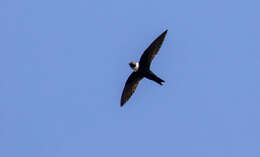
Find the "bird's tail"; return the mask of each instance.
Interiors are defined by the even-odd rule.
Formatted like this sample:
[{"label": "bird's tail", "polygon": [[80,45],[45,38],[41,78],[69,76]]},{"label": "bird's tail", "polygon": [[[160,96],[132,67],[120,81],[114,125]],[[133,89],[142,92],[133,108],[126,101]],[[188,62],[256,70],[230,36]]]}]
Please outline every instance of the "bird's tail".
[{"label": "bird's tail", "polygon": [[158,77],[157,78],[156,82],[160,84],[160,85],[164,85],[163,84],[165,81]]},{"label": "bird's tail", "polygon": [[161,83],[166,82],[157,76],[152,72],[151,72],[145,77],[147,78],[154,81],[159,84],[162,85],[164,85]]}]

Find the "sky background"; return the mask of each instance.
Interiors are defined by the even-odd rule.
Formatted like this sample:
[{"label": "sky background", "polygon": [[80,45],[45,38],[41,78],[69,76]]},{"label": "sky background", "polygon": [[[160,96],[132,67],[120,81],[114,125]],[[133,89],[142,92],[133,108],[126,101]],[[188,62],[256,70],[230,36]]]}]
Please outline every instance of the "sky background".
[{"label": "sky background", "polygon": [[[104,1],[94,0],[46,0],[42,1],[30,0],[1,0],[0,5],[0,116],[0,157],[100,157],[104,156],[123,157],[143,156],[156,157],[160,156],[167,157],[260,157],[260,72],[260,0],[220,0],[216,1],[198,0],[190,0],[174,1],[170,0],[150,1],[133,0],[129,1],[115,0]],[[162,47],[150,68],[167,82],[162,86],[144,79],[139,85],[135,93],[122,109],[120,106],[120,97],[126,80],[132,71],[128,65],[129,61],[138,61],[142,53],[156,37],[162,33],[165,29],[169,30]]]}]

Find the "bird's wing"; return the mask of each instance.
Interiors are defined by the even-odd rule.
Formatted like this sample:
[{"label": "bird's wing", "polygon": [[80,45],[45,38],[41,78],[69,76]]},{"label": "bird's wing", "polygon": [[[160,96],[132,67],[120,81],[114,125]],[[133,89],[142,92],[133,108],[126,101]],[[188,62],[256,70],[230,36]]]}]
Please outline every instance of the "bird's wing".
[{"label": "bird's wing", "polygon": [[163,42],[168,30],[167,30],[163,32],[160,36],[156,38],[144,52],[141,57],[139,62],[140,64],[140,66],[146,67],[150,67],[152,61],[155,56],[158,52]]},{"label": "bird's wing", "polygon": [[143,77],[139,74],[137,72],[133,72],[128,78],[125,84],[121,98],[120,106],[122,107],[129,99],[135,91],[140,81]]}]

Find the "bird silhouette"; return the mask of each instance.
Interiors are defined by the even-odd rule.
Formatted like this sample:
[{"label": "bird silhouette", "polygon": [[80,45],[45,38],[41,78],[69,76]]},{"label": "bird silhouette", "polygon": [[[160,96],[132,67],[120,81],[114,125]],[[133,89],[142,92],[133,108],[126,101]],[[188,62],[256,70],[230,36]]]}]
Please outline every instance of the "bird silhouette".
[{"label": "bird silhouette", "polygon": [[133,70],[133,71],[129,77],[128,78],[126,82],[122,93],[120,105],[122,107],[130,98],[135,91],[140,81],[144,78],[154,81],[159,84],[162,85],[163,85],[164,80],[163,80],[157,76],[150,70],[150,66],[152,61],[157,54],[163,42],[168,30],[165,30],[162,34],[153,41],[150,45],[143,53],[139,61],[140,62],[130,62],[129,65]]}]

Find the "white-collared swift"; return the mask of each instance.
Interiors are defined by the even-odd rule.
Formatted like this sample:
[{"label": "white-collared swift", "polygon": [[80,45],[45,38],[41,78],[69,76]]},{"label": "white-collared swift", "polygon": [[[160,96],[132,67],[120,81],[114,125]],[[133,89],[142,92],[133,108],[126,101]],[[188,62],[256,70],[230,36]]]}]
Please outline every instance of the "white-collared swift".
[{"label": "white-collared swift", "polygon": [[139,61],[140,62],[130,62],[129,64],[133,71],[129,77],[128,78],[125,84],[121,98],[120,106],[122,107],[130,98],[135,91],[139,83],[144,77],[150,80],[152,80],[161,85],[165,81],[160,78],[153,73],[150,69],[151,62],[158,52],[163,42],[168,30],[165,30],[160,36],[156,38],[144,52],[141,57]]}]

